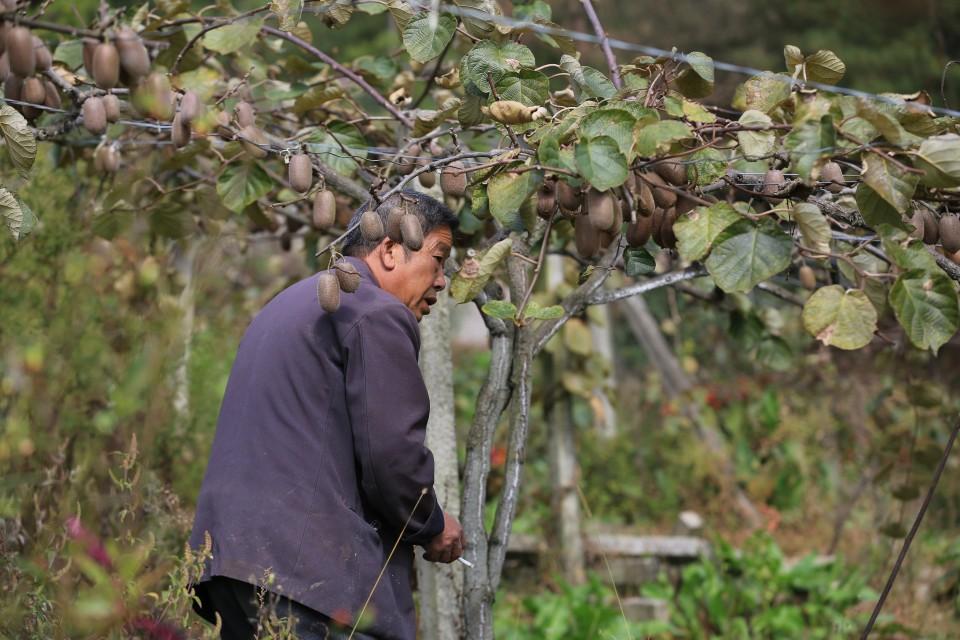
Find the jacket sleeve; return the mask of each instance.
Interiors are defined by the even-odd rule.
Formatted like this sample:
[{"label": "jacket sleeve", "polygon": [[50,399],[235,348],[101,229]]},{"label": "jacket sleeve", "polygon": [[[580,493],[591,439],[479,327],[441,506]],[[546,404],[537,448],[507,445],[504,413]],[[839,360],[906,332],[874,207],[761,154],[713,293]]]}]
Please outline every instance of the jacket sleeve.
[{"label": "jacket sleeve", "polygon": [[432,454],[424,444],[426,426],[429,414],[429,397],[418,366],[419,332],[412,314],[401,305],[391,305],[361,318],[351,331],[346,341],[346,399],[353,435],[356,460],[360,473],[361,489],[365,499],[395,531],[399,532],[409,518],[403,538],[405,543],[425,545],[444,529],[443,513],[433,491],[434,467]]}]

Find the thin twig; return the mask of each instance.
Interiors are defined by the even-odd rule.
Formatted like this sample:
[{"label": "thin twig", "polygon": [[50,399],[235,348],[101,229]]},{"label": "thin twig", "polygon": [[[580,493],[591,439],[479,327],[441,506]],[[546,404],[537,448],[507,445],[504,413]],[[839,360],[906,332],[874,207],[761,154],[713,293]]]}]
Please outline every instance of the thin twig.
[{"label": "thin twig", "polygon": [[531,278],[523,298],[517,310],[516,317],[519,322],[523,323],[523,312],[531,296],[541,271],[545,259],[547,247],[549,246],[550,234],[553,222],[556,215],[556,207],[553,213],[548,220],[542,238],[541,247],[537,261]]},{"label": "thin twig", "polygon": [[603,52],[609,69],[611,73],[611,78],[614,85],[618,90],[622,88],[622,81],[617,63],[611,47],[606,33],[592,4],[591,0],[580,0],[596,34],[600,39]]}]

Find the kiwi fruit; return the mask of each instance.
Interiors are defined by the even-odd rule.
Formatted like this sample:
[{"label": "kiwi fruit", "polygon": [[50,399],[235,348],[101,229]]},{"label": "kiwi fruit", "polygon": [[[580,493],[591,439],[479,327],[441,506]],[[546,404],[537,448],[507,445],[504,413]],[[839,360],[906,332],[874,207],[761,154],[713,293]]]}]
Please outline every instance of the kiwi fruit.
[{"label": "kiwi fruit", "polygon": [[120,117],[120,105],[119,98],[113,94],[106,94],[102,98],[107,121],[112,123],[118,121]]},{"label": "kiwi fruit", "polygon": [[385,235],[384,225],[378,213],[374,210],[367,210],[361,215],[359,224],[360,232],[366,242],[379,242]]},{"label": "kiwi fruit", "polygon": [[50,69],[52,65],[52,55],[49,49],[39,37],[33,36],[32,40],[35,48],[36,67],[38,71],[45,71]]},{"label": "kiwi fruit", "polygon": [[317,289],[317,294],[319,303],[322,309],[328,313],[333,313],[340,307],[340,286],[338,278],[332,270],[328,270],[318,274]]},{"label": "kiwi fruit", "polygon": [[400,175],[409,175],[417,166],[419,157],[422,151],[420,145],[416,144],[404,150],[394,167],[396,173]]},{"label": "kiwi fruit", "polygon": [[943,247],[946,252],[952,254],[960,251],[960,218],[956,215],[945,215],[940,219],[939,226],[939,231],[940,241]]},{"label": "kiwi fruit", "polygon": [[[23,83],[21,78],[14,74],[10,74],[4,81],[4,97],[9,100],[13,100],[20,101]],[[19,105],[10,105],[19,111]]]},{"label": "kiwi fruit", "polygon": [[60,109],[62,106],[62,99],[55,85],[49,80],[44,80],[44,100],[43,102],[45,106],[55,109]]},{"label": "kiwi fruit", "polygon": [[240,134],[244,150],[253,158],[260,159],[267,157],[269,153],[268,149],[264,148],[269,142],[265,134],[257,127],[252,124],[242,128]]},{"label": "kiwi fruit", "polygon": [[98,146],[94,154],[94,166],[98,171],[113,174],[119,169],[120,159],[120,155],[116,146],[112,144],[106,145]]},{"label": "kiwi fruit", "polygon": [[655,203],[658,207],[667,208],[674,206],[677,199],[677,194],[666,188],[667,184],[665,180],[658,174],[653,172],[643,174],[643,178],[649,183]]},{"label": "kiwi fruit", "polygon": [[110,42],[103,42],[98,45],[94,51],[93,60],[93,77],[98,87],[109,90],[117,86],[119,79],[120,68],[119,63],[119,54],[115,45]]},{"label": "kiwi fruit", "polygon": [[634,247],[644,247],[651,237],[652,227],[652,216],[638,216],[635,222],[628,225],[626,231],[626,239],[629,246]]},{"label": "kiwi fruit", "polygon": [[644,179],[638,180],[637,195],[637,208],[641,216],[646,217],[651,216],[656,208],[656,203],[652,189]]},{"label": "kiwi fruit", "polygon": [[10,29],[6,37],[6,50],[9,56],[10,67],[11,71],[22,78],[27,78],[35,73],[37,64],[32,32],[28,28],[18,26]]},{"label": "kiwi fruit", "polygon": [[582,199],[579,191],[561,179],[557,184],[557,199],[562,209],[566,212],[575,212],[580,209]]},{"label": "kiwi fruit", "polygon": [[179,111],[174,117],[171,128],[171,140],[176,148],[181,148],[189,144],[191,137],[191,129],[189,123],[184,120],[181,113]]},{"label": "kiwi fruit", "polygon": [[842,169],[838,163],[831,161],[823,165],[820,176],[821,181],[829,183],[825,188],[834,193],[838,193],[845,187],[845,182]]},{"label": "kiwi fruit", "polygon": [[548,182],[541,186],[538,191],[537,198],[537,212],[540,217],[548,220],[553,214],[556,207],[556,189],[554,185]]},{"label": "kiwi fruit", "polygon": [[345,261],[339,261],[334,266],[340,289],[347,293],[353,293],[358,289],[361,281],[361,277],[359,271],[352,263]]},{"label": "kiwi fruit", "polygon": [[399,243],[403,241],[403,237],[401,227],[401,222],[405,214],[401,208],[396,206],[391,206],[386,216],[386,235],[394,242]]},{"label": "kiwi fruit", "polygon": [[677,219],[677,212],[675,207],[670,207],[664,211],[663,217],[661,222],[660,235],[660,245],[664,248],[675,249],[677,240],[673,228],[674,224]]},{"label": "kiwi fruit", "polygon": [[235,106],[234,110],[237,122],[241,129],[255,124],[255,113],[253,108],[247,101],[240,101]]},{"label": "kiwi fruit", "polygon": [[85,37],[82,41],[82,54],[83,66],[88,77],[92,77],[93,73],[93,58],[95,49],[101,43],[98,39],[90,37]]},{"label": "kiwi fruit", "polygon": [[314,226],[321,230],[327,230],[334,224],[336,215],[336,203],[334,195],[331,191],[323,190],[317,192],[313,199],[312,221]]},{"label": "kiwi fruit", "polygon": [[658,246],[663,246],[662,235],[661,235],[665,214],[664,209],[657,207],[651,217],[651,237]]},{"label": "kiwi fruit", "polygon": [[926,209],[919,209],[923,220],[923,243],[930,245],[935,245],[939,240],[939,225],[936,216],[930,211]]},{"label": "kiwi fruit", "polygon": [[786,180],[781,170],[771,169],[764,174],[762,192],[770,203],[775,203],[779,202],[783,199],[774,196],[779,193],[786,183]]},{"label": "kiwi fruit", "polygon": [[9,62],[9,55],[5,52],[0,55],[0,81],[5,81],[7,77],[11,74]]},{"label": "kiwi fruit", "polygon": [[817,284],[815,273],[813,269],[808,265],[804,264],[798,271],[799,281],[803,287],[811,291],[815,289]]},{"label": "kiwi fruit", "polygon": [[[21,92],[22,100],[29,103],[36,104],[44,104],[46,97],[46,92],[42,80],[36,77],[31,77],[24,80]],[[24,116],[30,119],[34,119],[40,115],[41,110],[32,106],[24,105]]]},{"label": "kiwi fruit", "polygon": [[217,134],[222,138],[226,140],[233,140],[234,134],[231,125],[231,119],[229,114],[225,111],[218,111],[215,118]]},{"label": "kiwi fruit", "polygon": [[290,185],[293,190],[299,193],[304,193],[308,191],[312,185],[313,169],[310,157],[304,153],[297,153],[290,156],[288,167],[288,180]]},{"label": "kiwi fruit", "polygon": [[467,174],[464,172],[454,173],[454,171],[461,171],[464,167],[463,163],[456,161],[445,166],[441,171],[440,182],[441,189],[444,194],[449,196],[460,197],[464,196],[467,184]]},{"label": "kiwi fruit", "polygon": [[81,111],[83,119],[83,125],[90,133],[98,135],[103,133],[106,129],[107,124],[105,111],[102,99],[98,97],[90,97],[83,102]]},{"label": "kiwi fruit", "polygon": [[656,163],[653,167],[653,171],[668,183],[675,186],[681,186],[687,183],[687,174],[685,165],[677,161],[664,161]]},{"label": "kiwi fruit", "polygon": [[614,227],[619,207],[615,198],[608,192],[601,192],[591,188],[586,194],[587,214],[595,229],[599,231],[609,231]]},{"label": "kiwi fruit", "polygon": [[152,73],[141,79],[133,96],[133,101],[138,111],[146,116],[162,121],[172,120],[174,98],[168,78],[163,73]]},{"label": "kiwi fruit", "polygon": [[120,66],[124,72],[131,80],[136,81],[150,73],[150,59],[149,54],[139,35],[131,27],[125,26],[117,30],[116,41],[116,47],[119,54],[119,60]]},{"label": "kiwi fruit", "polygon": [[430,170],[419,174],[418,177],[419,183],[425,188],[429,189],[434,187],[436,183],[436,174],[434,170]]},{"label": "kiwi fruit", "polygon": [[590,220],[588,216],[578,216],[574,222],[574,238],[576,251],[583,259],[588,259],[596,255],[600,248],[600,239],[598,231]]},{"label": "kiwi fruit", "polygon": [[413,251],[419,251],[423,244],[423,232],[421,224],[418,218],[412,214],[405,214],[400,221],[400,227],[403,244],[409,249]]},{"label": "kiwi fruit", "polygon": [[198,95],[193,91],[187,90],[180,99],[180,107],[179,111],[184,122],[188,125],[198,118],[202,116],[203,112],[203,105]]},{"label": "kiwi fruit", "polygon": [[954,264],[960,265],[960,251],[955,252],[947,254],[947,258],[951,260]]}]

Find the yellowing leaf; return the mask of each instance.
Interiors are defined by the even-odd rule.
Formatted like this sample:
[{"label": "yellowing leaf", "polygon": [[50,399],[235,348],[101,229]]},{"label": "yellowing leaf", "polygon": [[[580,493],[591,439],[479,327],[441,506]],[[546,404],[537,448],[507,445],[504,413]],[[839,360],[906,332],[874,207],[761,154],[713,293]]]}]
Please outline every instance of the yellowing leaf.
[{"label": "yellowing leaf", "polygon": [[823,344],[847,350],[859,349],[870,342],[876,329],[877,317],[876,309],[863,292],[855,289],[846,291],[839,285],[830,285],[816,290],[806,302],[802,314],[802,318],[805,329]]}]

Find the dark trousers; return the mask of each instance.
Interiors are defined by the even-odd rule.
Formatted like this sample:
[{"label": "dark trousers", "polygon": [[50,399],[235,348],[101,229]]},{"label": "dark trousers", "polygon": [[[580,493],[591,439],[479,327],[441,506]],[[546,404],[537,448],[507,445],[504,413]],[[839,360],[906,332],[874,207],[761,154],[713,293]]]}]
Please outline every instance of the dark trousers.
[{"label": "dark trousers", "polygon": [[[327,616],[286,598],[270,592],[261,592],[258,597],[257,588],[251,584],[222,576],[217,576],[194,587],[201,602],[201,607],[195,607],[200,615],[211,622],[215,621],[214,612],[219,613],[222,621],[221,640],[254,640],[263,629],[261,625],[262,620],[280,621],[280,628],[287,628],[288,622],[299,640],[347,640],[350,630],[334,624]],[[355,639],[370,638],[359,634],[353,634]]]}]

